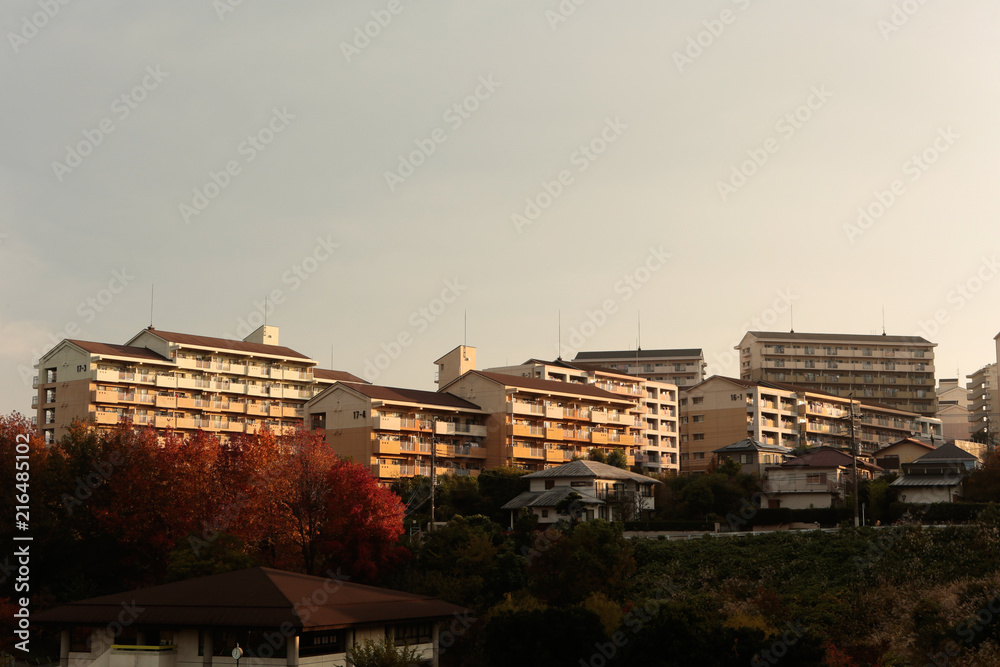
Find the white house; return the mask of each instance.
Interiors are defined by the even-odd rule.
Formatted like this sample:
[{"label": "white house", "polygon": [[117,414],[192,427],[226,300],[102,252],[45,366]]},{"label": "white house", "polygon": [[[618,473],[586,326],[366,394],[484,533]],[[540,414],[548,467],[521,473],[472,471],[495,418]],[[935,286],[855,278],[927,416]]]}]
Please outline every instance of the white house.
[{"label": "white house", "polygon": [[[638,520],[643,512],[654,509],[653,489],[659,480],[595,461],[579,460],[525,475],[530,484],[529,489],[504,505],[502,509],[512,510],[511,521],[513,526],[514,515],[522,508],[528,507],[539,519],[539,523],[553,523],[561,519],[566,520],[573,518],[580,520],[604,519],[609,520]],[[555,509],[558,504],[575,492],[580,498],[574,498],[568,511],[560,512]]]}]

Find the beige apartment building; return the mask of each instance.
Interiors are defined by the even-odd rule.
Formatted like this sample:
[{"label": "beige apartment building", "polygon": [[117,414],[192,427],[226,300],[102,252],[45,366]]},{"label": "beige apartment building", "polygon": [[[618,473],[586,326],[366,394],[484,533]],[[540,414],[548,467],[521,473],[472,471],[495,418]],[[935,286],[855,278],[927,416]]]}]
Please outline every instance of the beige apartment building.
[{"label": "beige apartment building", "polygon": [[815,389],[837,396],[846,397],[852,394],[858,398],[882,403],[903,411],[933,417],[937,411],[935,387],[934,344],[918,336],[859,335],[748,331],[736,348],[740,357],[740,377],[745,380],[790,383]]},{"label": "beige apartment building", "polygon": [[827,446],[847,450],[851,448],[852,407],[854,436],[862,453],[871,453],[884,446],[910,436],[942,440],[941,421],[870,401],[844,398],[809,388],[783,383],[757,382],[713,376],[699,385],[682,390],[680,400],[681,424],[681,473],[701,473],[707,471],[713,451],[749,437],[763,444],[794,448],[801,446],[816,447]]},{"label": "beige apartment building", "polygon": [[568,462],[575,457],[586,458],[591,448],[622,451],[631,467],[642,442],[642,423],[632,414],[641,397],[620,392],[612,392],[594,385],[558,381],[473,370],[443,385],[441,391],[458,396],[478,406],[487,413],[486,467],[511,466],[533,471]]},{"label": "beige apartment building", "polygon": [[1000,394],[998,387],[997,363],[991,363],[966,376],[968,381],[966,386],[968,394],[968,437],[987,430],[994,442],[998,441],[997,430],[1000,426]]},{"label": "beige apartment building", "polygon": [[485,466],[487,451],[485,447],[488,413],[472,403],[452,394],[355,383],[338,383],[327,388],[305,405],[306,422],[311,429],[324,429],[327,441],[340,456],[348,456],[361,463],[370,464],[373,476],[384,482],[417,475],[430,476],[432,463],[431,447],[435,448],[434,456],[437,473],[478,476]]},{"label": "beige apartment building", "polygon": [[648,472],[679,471],[678,389],[676,385],[646,379],[610,369],[602,364],[560,361],[542,361],[533,359],[519,365],[486,369],[489,372],[596,386],[610,392],[634,398],[637,402],[630,411],[639,429],[641,443],[635,455],[635,463]]},{"label": "beige apartment building", "polygon": [[182,433],[203,430],[225,438],[236,433],[254,433],[266,425],[273,433],[287,433],[302,423],[302,406],[323,388],[338,381],[363,381],[350,374],[334,371],[317,371],[315,361],[278,343],[278,327],[262,326],[242,341],[171,332],[147,328],[122,345],[64,339],[38,361],[37,394],[33,399],[38,427],[46,444],[63,437],[73,420],[91,421],[109,428],[124,419],[158,429],[173,429]]},{"label": "beige apartment building", "polygon": [[703,350],[698,347],[688,349],[631,350],[617,351],[587,351],[577,353],[574,362],[593,363],[650,380],[668,383],[679,387],[692,386],[704,380],[706,366]]},{"label": "beige apartment building", "polygon": [[944,440],[966,440],[971,436],[968,403],[969,391],[960,385],[958,378],[940,378],[936,393],[938,409],[935,416],[942,421]]}]

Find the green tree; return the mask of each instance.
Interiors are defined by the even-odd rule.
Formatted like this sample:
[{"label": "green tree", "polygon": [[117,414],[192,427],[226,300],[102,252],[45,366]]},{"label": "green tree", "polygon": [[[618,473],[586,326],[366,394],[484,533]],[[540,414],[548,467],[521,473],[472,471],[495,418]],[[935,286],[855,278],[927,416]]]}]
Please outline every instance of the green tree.
[{"label": "green tree", "polygon": [[499,467],[485,470],[477,477],[479,493],[482,500],[482,513],[502,525],[508,525],[510,520],[509,512],[500,508],[523,492],[528,490],[528,482],[523,478],[529,471],[507,467]]},{"label": "green tree", "polygon": [[593,612],[579,607],[571,607],[501,613],[492,617],[486,626],[484,644],[485,664],[489,667],[508,667],[512,665],[543,665],[547,667],[577,667],[581,662],[588,665],[592,655],[598,652],[598,644],[607,641],[599,616]]},{"label": "green tree", "polygon": [[555,605],[569,605],[582,603],[591,593],[600,592],[613,599],[619,599],[635,569],[631,545],[623,536],[621,524],[599,520],[580,522],[563,532],[552,530],[545,532],[543,541],[529,554],[529,589],[539,598]]},{"label": "green tree", "polygon": [[591,448],[588,452],[587,460],[608,464],[608,457],[607,453],[603,450],[598,448]]},{"label": "green tree", "polygon": [[607,455],[606,464],[614,466],[623,469],[627,469],[628,467],[627,458],[624,452],[619,449],[614,449]]},{"label": "green tree", "polygon": [[370,639],[366,639],[360,644],[348,648],[346,655],[347,660],[356,667],[414,667],[422,663],[422,659],[418,651],[407,646],[396,646],[394,641],[387,636],[380,642]]}]

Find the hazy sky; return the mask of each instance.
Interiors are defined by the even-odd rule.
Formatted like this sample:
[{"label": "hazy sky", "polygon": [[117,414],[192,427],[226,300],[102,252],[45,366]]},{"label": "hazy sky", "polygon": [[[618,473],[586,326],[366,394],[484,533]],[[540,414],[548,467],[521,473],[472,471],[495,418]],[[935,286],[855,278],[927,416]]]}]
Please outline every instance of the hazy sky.
[{"label": "hazy sky", "polygon": [[164,2],[5,0],[1,7],[0,272],[3,281],[0,412],[30,409],[30,367],[53,342],[68,337],[122,344],[150,322],[150,285],[155,285],[153,321],[156,328],[215,336],[241,335],[269,301],[268,322],[281,327],[281,342],[319,361],[390,385],[433,388],[434,360],[463,341],[463,320],[482,367],[556,356],[560,311],[564,358],[580,350],[634,348],[640,312],[643,348],[702,347],[712,373],[737,373],[732,347],[748,328],[788,330],[791,302],[796,332],[881,333],[883,305],[889,334],[922,334],[937,343],[937,377],[968,374],[996,358],[1000,146],[1000,4],[993,0],[730,0],[674,2],[587,0],[272,2],[231,0]]}]

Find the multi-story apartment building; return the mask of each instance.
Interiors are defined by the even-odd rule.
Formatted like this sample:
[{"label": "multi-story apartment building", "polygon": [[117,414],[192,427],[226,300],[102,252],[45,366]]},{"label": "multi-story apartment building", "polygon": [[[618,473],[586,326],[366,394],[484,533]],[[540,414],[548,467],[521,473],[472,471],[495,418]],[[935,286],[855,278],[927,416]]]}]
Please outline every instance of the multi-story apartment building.
[{"label": "multi-story apartment building", "polygon": [[542,361],[533,359],[519,365],[486,369],[489,372],[590,385],[636,399],[636,405],[629,411],[638,425],[641,444],[635,455],[637,465],[650,472],[679,471],[678,388],[673,384],[646,379],[607,368],[601,364],[558,361]]},{"label": "multi-story apartment building", "polygon": [[679,387],[695,385],[705,379],[705,363],[703,350],[699,348],[678,349],[607,351],[598,351],[578,352],[573,362],[596,363],[628,374],[675,385]]},{"label": "multi-story apartment building", "polygon": [[1000,428],[1000,392],[998,386],[997,363],[990,363],[971,374],[967,375],[969,437],[978,433],[985,435],[988,429],[990,439],[996,443],[999,439],[996,434]]},{"label": "multi-story apartment building", "polygon": [[615,392],[585,383],[557,381],[472,370],[442,386],[442,391],[464,398],[487,412],[486,467],[511,466],[533,471],[564,463],[576,457],[585,459],[592,447],[607,451],[618,449],[625,455],[628,465],[633,466],[642,441],[642,422],[635,417],[634,410],[642,398],[637,394]]},{"label": "multi-story apartment building", "polygon": [[958,378],[941,378],[936,392],[938,409],[935,415],[942,422],[944,440],[966,440],[971,436],[968,403],[968,390],[960,385]]},{"label": "multi-story apartment building", "polygon": [[362,381],[358,377],[335,371],[314,372],[315,361],[278,343],[278,327],[263,326],[242,341],[146,329],[122,345],[64,339],[38,361],[36,407],[38,425],[45,442],[52,443],[65,434],[73,420],[90,421],[109,428],[124,419],[159,429],[171,428],[180,432],[208,431],[224,438],[237,433],[254,433],[266,424],[275,433],[286,433],[302,422],[302,405],[324,387],[338,381]]},{"label": "multi-story apartment building", "polygon": [[852,395],[891,406],[897,409],[933,417],[936,412],[934,344],[918,336],[858,335],[748,331],[736,348],[740,352],[741,379],[755,381],[786,382],[815,389],[841,397]]},{"label": "multi-story apartment building", "polygon": [[353,457],[355,461],[371,465],[373,475],[383,482],[416,475],[430,476],[433,446],[437,474],[449,473],[478,476],[486,461],[487,413],[474,404],[452,394],[355,383],[338,383],[327,388],[308,402],[305,407],[306,423],[313,429],[324,429],[327,440],[339,455]]},{"label": "multi-story apartment building", "polygon": [[680,400],[681,424],[681,472],[698,473],[707,471],[713,451],[748,437],[765,444],[794,448],[800,446],[816,447],[827,446],[847,450],[851,449],[852,411],[854,436],[862,453],[871,453],[883,446],[911,436],[942,439],[941,420],[899,410],[876,402],[841,397],[808,388],[785,383],[757,382],[714,376],[699,385],[682,390]]}]

